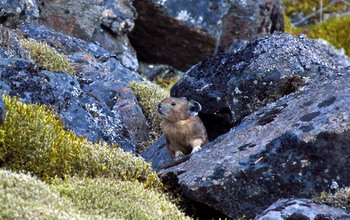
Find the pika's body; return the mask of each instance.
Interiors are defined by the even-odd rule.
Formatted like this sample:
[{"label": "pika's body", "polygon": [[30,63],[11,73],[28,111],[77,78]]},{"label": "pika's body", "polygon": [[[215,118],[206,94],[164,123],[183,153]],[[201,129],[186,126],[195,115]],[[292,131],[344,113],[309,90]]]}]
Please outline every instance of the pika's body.
[{"label": "pika's body", "polygon": [[161,126],[166,138],[166,146],[169,152],[171,157],[173,158],[181,154],[189,154],[196,151],[200,150],[202,146],[208,142],[207,133],[205,128],[201,120],[197,115],[201,109],[201,105],[197,102],[193,101],[189,101],[185,98],[177,98],[169,97],[161,101],[158,105],[158,112],[163,118],[162,126]]}]

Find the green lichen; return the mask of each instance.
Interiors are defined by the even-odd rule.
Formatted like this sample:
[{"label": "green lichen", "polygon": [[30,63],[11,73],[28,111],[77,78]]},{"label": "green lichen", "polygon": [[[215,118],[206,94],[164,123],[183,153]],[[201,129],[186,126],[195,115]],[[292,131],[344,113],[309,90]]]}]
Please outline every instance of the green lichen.
[{"label": "green lichen", "polygon": [[141,83],[137,83],[133,82],[130,85],[145,116],[149,124],[150,124],[151,130],[149,141],[145,142],[142,150],[140,151],[146,150],[150,146],[162,135],[161,124],[162,119],[161,118],[157,111],[157,106],[160,101],[165,98],[169,96],[165,91],[154,85],[148,82]]},{"label": "green lichen", "polygon": [[345,209],[346,211],[350,211],[350,187],[347,187],[340,189],[336,192],[333,194],[324,192],[318,197],[313,198],[325,204],[335,207],[337,207]]},{"label": "green lichen", "polygon": [[19,41],[23,47],[30,52],[31,59],[32,59],[37,66],[42,68],[53,72],[62,71],[70,74],[74,74],[74,70],[66,56],[57,53],[54,48],[48,46],[46,42],[38,42],[32,39],[23,39]]},{"label": "green lichen", "polygon": [[331,43],[334,47],[339,48],[343,48],[348,56],[350,56],[350,16],[345,16],[338,18],[333,18],[326,20],[326,21],[316,25],[308,27],[304,27],[292,28],[286,32],[293,34],[298,35],[302,33],[307,35],[307,37],[316,39],[321,38]]},{"label": "green lichen", "polygon": [[145,183],[145,187],[160,187],[161,183],[156,174],[146,162],[141,158],[133,156],[131,153],[127,153],[117,147],[111,147],[104,143],[91,144],[85,137],[77,137],[71,130],[66,130],[60,121],[56,119],[56,115],[44,106],[35,104],[28,104],[19,102],[17,98],[10,98],[4,94],[3,98],[7,108],[7,114],[5,122],[0,128],[0,165],[5,168],[15,171],[23,170],[31,172],[44,181],[50,182],[55,177],[62,178],[75,175],[89,177],[111,177],[117,179],[131,181],[139,181]]}]

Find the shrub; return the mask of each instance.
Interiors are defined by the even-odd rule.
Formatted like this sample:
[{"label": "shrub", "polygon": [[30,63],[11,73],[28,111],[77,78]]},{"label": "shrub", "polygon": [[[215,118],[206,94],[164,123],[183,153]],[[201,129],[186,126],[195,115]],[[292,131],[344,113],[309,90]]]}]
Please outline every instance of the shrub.
[{"label": "shrub", "polygon": [[130,85],[135,95],[140,106],[141,107],[146,118],[151,127],[150,141],[144,144],[146,145],[144,148],[151,146],[154,142],[156,140],[162,135],[161,126],[161,122],[162,120],[160,116],[157,111],[157,106],[160,101],[170,95],[165,92],[156,86],[149,83],[149,82],[138,83],[132,82]]},{"label": "shrub", "polygon": [[62,197],[70,199],[81,210],[85,213],[91,215],[98,215],[108,219],[186,219],[185,215],[178,210],[175,205],[170,202],[164,195],[152,189],[146,190],[142,184],[136,181],[136,182],[121,181],[112,179],[100,178],[99,179],[81,178],[74,177],[63,181],[58,179],[50,188],[59,193]]},{"label": "shrub", "polygon": [[34,62],[37,66],[53,72],[60,71],[62,71],[70,74],[74,74],[74,70],[66,56],[58,54],[55,50],[55,49],[49,46],[48,46],[46,42],[38,42],[32,39],[23,39],[19,41],[23,47],[30,52],[30,55]]},{"label": "shrub", "polygon": [[3,98],[7,108],[7,116],[5,122],[0,128],[0,165],[14,171],[25,170],[37,175],[40,179],[50,182],[53,177],[63,178],[74,175],[96,177],[111,177],[123,180],[144,182],[146,187],[157,187],[161,185],[156,173],[151,170],[150,164],[146,163],[143,158],[136,157],[129,153],[125,153],[122,149],[108,146],[104,143],[91,144],[85,137],[78,137],[71,131],[65,129],[54,113],[43,106],[35,104],[27,104],[19,102],[17,98],[11,98],[4,95]]}]

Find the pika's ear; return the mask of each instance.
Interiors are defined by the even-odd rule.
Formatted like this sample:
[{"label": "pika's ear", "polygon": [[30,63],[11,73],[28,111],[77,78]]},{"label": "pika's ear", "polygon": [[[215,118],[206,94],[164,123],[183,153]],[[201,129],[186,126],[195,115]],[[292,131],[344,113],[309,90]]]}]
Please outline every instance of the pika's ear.
[{"label": "pika's ear", "polygon": [[185,97],[181,97],[179,98],[185,101],[187,101],[187,98]]},{"label": "pika's ear", "polygon": [[194,101],[189,101],[189,109],[190,115],[197,115],[200,110],[201,112],[202,107],[201,106],[198,102]]}]

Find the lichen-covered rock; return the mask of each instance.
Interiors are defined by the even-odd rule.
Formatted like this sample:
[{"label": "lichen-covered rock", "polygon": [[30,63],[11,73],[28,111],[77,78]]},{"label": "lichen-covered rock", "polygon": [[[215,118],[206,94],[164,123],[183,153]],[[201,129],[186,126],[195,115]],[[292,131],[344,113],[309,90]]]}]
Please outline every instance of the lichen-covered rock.
[{"label": "lichen-covered rock", "polygon": [[298,37],[287,34],[277,33],[270,36],[264,37],[251,42],[236,52],[216,55],[201,62],[194,66],[185,74],[181,78],[171,89],[171,95],[177,97],[183,96],[198,101],[203,107],[200,116],[208,130],[209,138],[213,138],[228,131],[232,127],[237,124],[247,115],[265,105],[276,100],[281,97],[296,90],[301,86],[308,83],[311,80],[315,80],[323,75],[322,68],[335,68],[333,60],[323,51],[313,41],[302,36]]},{"label": "lichen-covered rock", "polygon": [[255,218],[258,220],[294,220],[292,219],[299,220],[315,220],[346,219],[350,219],[350,215],[343,210],[339,208],[335,208],[321,203],[306,199],[281,199],[272,205],[261,214]]},{"label": "lichen-covered rock", "polygon": [[260,213],[277,200],[283,198],[311,198],[319,194],[323,191],[332,191],[349,185],[350,175],[348,167],[350,161],[348,156],[350,153],[349,143],[350,131],[349,107],[350,97],[350,74],[349,70],[324,69],[319,72],[323,77],[317,80],[311,80],[307,86],[303,86],[297,91],[281,98],[246,117],[239,125],[207,145],[200,151],[193,154],[187,161],[161,171],[165,177],[175,175],[178,180],[171,184],[178,184],[185,196],[193,200],[210,206],[233,218],[244,216],[251,218]]},{"label": "lichen-covered rock", "polygon": [[280,1],[273,0],[245,1],[211,1],[207,0],[191,1],[135,0],[133,3],[138,13],[134,30],[129,34],[132,44],[136,50],[141,61],[153,63],[169,64],[182,71],[186,70],[193,65],[207,57],[214,55],[218,51],[223,51],[229,47],[236,39],[251,40],[276,31],[283,31],[283,10]]},{"label": "lichen-covered rock", "polygon": [[126,128],[134,143],[142,142],[148,138],[148,134],[149,128],[146,119],[141,110],[132,91],[128,85],[131,82],[139,82],[143,79],[135,72],[126,67],[118,60],[104,49],[94,44],[56,32],[45,27],[34,24],[23,24],[20,29],[26,37],[45,42],[49,45],[55,48],[58,52],[66,54],[75,70],[75,74],[80,88],[89,96],[95,98],[95,101],[104,103],[115,119],[122,123]]},{"label": "lichen-covered rock", "polygon": [[12,96],[19,96],[20,100],[24,102],[37,103],[44,104],[55,110],[59,114],[64,125],[68,128],[74,131],[77,135],[86,136],[89,141],[94,142],[97,140],[102,140],[110,143],[121,144],[124,149],[129,151],[133,150],[134,144],[127,130],[121,121],[113,115],[112,111],[107,107],[105,103],[100,101],[96,97],[90,96],[80,88],[80,85],[76,78],[64,72],[51,72],[37,69],[32,63],[21,59],[12,59],[4,58],[0,60],[0,83],[2,92],[8,93]]},{"label": "lichen-covered rock", "polygon": [[38,19],[39,15],[39,11],[38,6],[35,0],[30,1],[26,0],[8,0],[4,1],[0,1],[0,24],[2,24],[10,28],[15,28],[19,26],[22,22],[32,22]]},{"label": "lichen-covered rock", "polygon": [[30,55],[28,51],[23,48],[20,43],[20,39],[18,35],[14,32],[7,28],[2,26],[2,28],[0,25],[0,40],[1,46],[0,48],[2,52],[0,53],[0,57],[3,58],[12,58],[14,57],[26,59],[30,59]]},{"label": "lichen-covered rock", "polygon": [[102,0],[77,0],[73,1],[65,0],[38,0],[38,4],[40,5],[40,14],[39,23],[60,32],[73,36],[86,40],[90,40],[91,39],[95,29],[100,22],[101,16],[103,11]]}]

